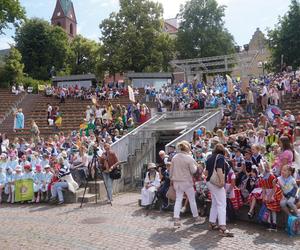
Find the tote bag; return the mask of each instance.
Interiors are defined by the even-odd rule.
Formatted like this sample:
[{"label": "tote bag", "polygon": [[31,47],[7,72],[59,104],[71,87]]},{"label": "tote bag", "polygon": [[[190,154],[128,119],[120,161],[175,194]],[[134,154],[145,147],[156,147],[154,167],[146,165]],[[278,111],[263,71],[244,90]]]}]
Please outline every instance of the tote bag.
[{"label": "tote bag", "polygon": [[213,171],[213,173],[209,181],[212,184],[221,188],[222,187],[224,186],[224,181],[222,181],[218,174],[216,170],[216,165],[218,158],[219,155],[217,155],[215,159]]}]

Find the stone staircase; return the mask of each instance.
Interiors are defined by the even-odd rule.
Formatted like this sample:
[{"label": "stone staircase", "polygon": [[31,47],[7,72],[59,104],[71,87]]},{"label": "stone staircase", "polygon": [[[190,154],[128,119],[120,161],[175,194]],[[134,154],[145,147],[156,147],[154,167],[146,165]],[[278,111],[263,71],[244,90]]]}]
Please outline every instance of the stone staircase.
[{"label": "stone staircase", "polygon": [[[22,108],[24,116],[25,116],[25,130],[29,130],[30,128],[30,121],[28,118],[30,114],[36,105],[36,104],[38,100],[38,95],[25,94],[25,95],[22,99],[15,107],[16,109]],[[22,131],[20,131],[16,133],[14,133],[13,129],[14,119],[14,115],[12,111],[7,118],[2,123],[0,131],[3,133],[6,133],[9,138],[12,139],[17,136],[18,137]]]},{"label": "stone staircase", "polygon": [[[96,201],[96,196],[98,201],[105,200],[107,197],[106,191],[103,180],[99,180],[95,183],[94,181],[89,181],[83,201],[83,203],[94,202]],[[81,203],[83,197],[84,191],[84,187],[80,187],[75,193],[72,193],[68,191],[64,191],[64,196],[66,204],[67,203]]]}]

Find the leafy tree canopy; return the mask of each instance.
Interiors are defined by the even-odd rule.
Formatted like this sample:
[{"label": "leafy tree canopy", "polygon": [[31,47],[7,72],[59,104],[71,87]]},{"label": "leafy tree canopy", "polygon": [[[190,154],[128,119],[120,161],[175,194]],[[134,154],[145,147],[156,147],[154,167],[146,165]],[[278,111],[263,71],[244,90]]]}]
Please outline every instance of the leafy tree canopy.
[{"label": "leafy tree canopy", "polygon": [[50,69],[54,66],[57,72],[63,70],[66,66],[67,59],[70,52],[68,38],[66,34],[61,27],[56,26],[52,26],[46,21],[35,18],[27,21],[19,28],[17,30],[15,40],[17,49],[22,53],[22,60],[25,66],[24,72],[35,79],[46,80],[50,78]]},{"label": "leafy tree canopy", "polygon": [[5,65],[4,69],[5,69],[6,80],[11,83],[15,82],[20,79],[23,75],[24,64],[22,62],[22,57],[21,53],[15,48],[13,46],[10,50],[9,54],[6,56],[5,61]]},{"label": "leafy tree canopy", "polygon": [[190,0],[183,6],[181,8],[179,16],[182,22],[178,33],[176,46],[178,53],[178,57],[182,59],[197,58],[229,54],[234,52],[234,38],[225,28],[223,18],[225,15],[225,6],[219,6],[216,0]]},{"label": "leafy tree canopy", "polygon": [[25,19],[25,11],[23,7],[20,4],[19,0],[0,0],[0,35],[4,33],[4,29],[8,28],[10,24],[14,24],[12,25],[18,26],[19,22]]},{"label": "leafy tree canopy", "polygon": [[279,19],[277,26],[272,30],[270,30],[268,34],[270,41],[271,53],[272,51],[273,66],[279,70],[281,66],[281,57],[283,54],[284,60],[283,60],[288,66],[292,66],[295,68],[300,66],[300,31],[299,27],[300,21],[300,3],[296,0],[292,0],[290,5],[289,10],[283,17]]},{"label": "leafy tree canopy", "polygon": [[[135,71],[137,72],[162,70],[166,68],[168,60],[173,57],[174,52],[172,42],[167,35],[162,35],[163,9],[161,4],[147,0],[120,0],[120,9],[118,13],[112,13],[109,18],[104,20],[100,25],[102,35],[101,39],[103,44],[104,60],[104,67],[112,74],[122,71]],[[166,50],[161,51],[162,47]]]}]

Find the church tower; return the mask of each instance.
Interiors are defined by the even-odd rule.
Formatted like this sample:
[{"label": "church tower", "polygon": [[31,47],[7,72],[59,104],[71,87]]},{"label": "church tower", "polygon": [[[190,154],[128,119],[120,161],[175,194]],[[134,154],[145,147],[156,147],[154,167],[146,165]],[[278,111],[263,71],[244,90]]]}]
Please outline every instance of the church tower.
[{"label": "church tower", "polygon": [[76,36],[77,32],[77,22],[74,8],[73,4],[71,0],[57,0],[55,9],[53,15],[51,19],[51,24],[59,26],[63,28],[71,40]]}]

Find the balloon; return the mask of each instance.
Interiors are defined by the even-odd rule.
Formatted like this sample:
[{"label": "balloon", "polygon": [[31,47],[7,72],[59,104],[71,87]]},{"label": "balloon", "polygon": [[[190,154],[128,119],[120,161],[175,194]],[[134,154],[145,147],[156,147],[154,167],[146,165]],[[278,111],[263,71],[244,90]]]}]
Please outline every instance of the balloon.
[{"label": "balloon", "polygon": [[203,133],[203,132],[200,128],[198,131],[197,129],[197,133],[200,137]]}]

